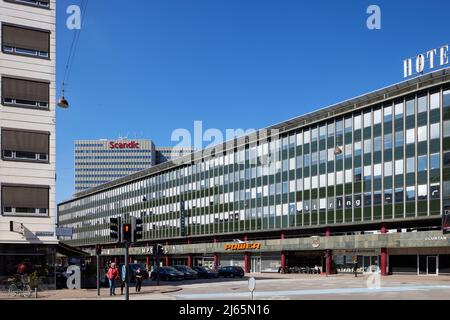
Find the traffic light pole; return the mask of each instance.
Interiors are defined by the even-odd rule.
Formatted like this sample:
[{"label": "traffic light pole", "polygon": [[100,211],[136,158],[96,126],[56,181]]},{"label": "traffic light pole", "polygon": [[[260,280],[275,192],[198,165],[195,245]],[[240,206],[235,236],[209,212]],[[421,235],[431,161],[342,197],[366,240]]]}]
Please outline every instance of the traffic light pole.
[{"label": "traffic light pole", "polygon": [[126,271],[125,280],[125,300],[129,300],[129,286],[128,282],[129,280],[128,271],[129,267],[128,263],[129,257],[128,259],[129,249],[129,245],[128,241],[125,241],[125,267]]}]

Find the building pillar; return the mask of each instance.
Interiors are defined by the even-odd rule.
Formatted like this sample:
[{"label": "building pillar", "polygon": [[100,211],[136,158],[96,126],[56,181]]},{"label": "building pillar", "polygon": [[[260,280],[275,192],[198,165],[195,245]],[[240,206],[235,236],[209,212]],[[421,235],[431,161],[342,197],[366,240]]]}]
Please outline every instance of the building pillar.
[{"label": "building pillar", "polygon": [[[327,276],[331,274],[332,260],[332,250],[326,250],[326,274]],[[331,236],[331,232],[329,228],[327,228],[326,231],[326,237],[330,237]]]},{"label": "building pillar", "polygon": [[248,236],[246,233],[244,236],[244,241],[248,241]]},{"label": "building pillar", "polygon": [[150,261],[149,260],[149,256],[146,256],[146,268],[148,272],[150,269],[150,264],[149,266]]},{"label": "building pillar", "polygon": [[285,271],[286,265],[286,254],[283,250],[281,253],[281,266],[282,270],[281,273],[283,273],[284,269]]},{"label": "building pillar", "polygon": [[280,239],[283,240],[285,239],[285,235],[283,231],[280,236]]},{"label": "building pillar", "polygon": [[129,263],[132,263],[132,256],[129,256]]},{"label": "building pillar", "polygon": [[218,253],[214,253],[214,269],[218,269],[219,263],[219,258]]},{"label": "building pillar", "polygon": [[117,265],[118,264],[118,260],[116,256],[114,259],[115,264]]},{"label": "building pillar", "polygon": [[192,255],[188,255],[188,267],[192,267]]},{"label": "building pillar", "polygon": [[249,254],[250,256],[249,252],[245,252],[244,255],[244,269],[245,273],[249,273],[250,272],[249,261]]},{"label": "building pillar", "polygon": [[[387,248],[381,248],[381,263],[380,269],[382,277],[387,275]],[[382,230],[380,230],[382,234],[386,234],[387,233],[387,229],[385,224],[382,224],[381,229]]]},{"label": "building pillar", "polygon": [[386,276],[387,274],[387,248],[381,248],[381,274],[382,276]]}]

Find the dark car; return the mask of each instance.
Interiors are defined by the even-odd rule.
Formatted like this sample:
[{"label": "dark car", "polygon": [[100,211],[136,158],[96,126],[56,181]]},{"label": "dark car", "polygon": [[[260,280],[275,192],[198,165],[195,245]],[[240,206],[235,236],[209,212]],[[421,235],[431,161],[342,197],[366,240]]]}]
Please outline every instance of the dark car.
[{"label": "dark car", "polygon": [[236,266],[227,266],[219,268],[218,272],[219,276],[228,277],[238,277],[243,278],[245,274],[244,269],[243,271],[242,267]]},{"label": "dark car", "polygon": [[197,279],[198,277],[198,272],[193,269],[187,266],[181,265],[175,265],[174,268],[183,273],[184,273],[184,278],[187,279]]},{"label": "dark car", "polygon": [[164,267],[158,267],[156,268],[152,271],[150,276],[152,280],[157,280],[159,274],[159,279],[163,281],[174,280],[184,280],[184,273],[179,271],[172,267],[168,267],[166,266]]},{"label": "dark car", "polygon": [[193,269],[198,273],[198,278],[218,278],[218,272],[215,270],[207,268],[201,266],[197,266],[192,268]]}]

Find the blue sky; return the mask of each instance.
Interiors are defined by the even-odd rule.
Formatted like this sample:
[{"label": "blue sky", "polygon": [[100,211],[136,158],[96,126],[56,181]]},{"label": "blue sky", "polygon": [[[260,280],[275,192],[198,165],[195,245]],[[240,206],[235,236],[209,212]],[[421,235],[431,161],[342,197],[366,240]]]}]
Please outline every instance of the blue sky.
[{"label": "blue sky", "polygon": [[[403,80],[403,59],[449,43],[450,33],[448,26],[450,2],[442,0],[428,1],[328,1],[268,0],[154,0],[105,1],[90,0],[66,91],[70,109],[57,111],[57,202],[71,197],[74,187],[74,169],[73,140],[81,139],[117,138],[120,134],[133,138],[150,138],[159,146],[174,145],[170,138],[173,130],[183,128],[193,131],[194,121],[202,120],[204,129],[217,128],[224,132],[228,128],[261,128]],[[58,96],[74,31],[66,29],[66,8],[72,4],[81,4],[80,0],[58,0],[57,25],[57,62]],[[373,3],[381,7],[382,30],[370,30],[366,27],[367,7]]]}]

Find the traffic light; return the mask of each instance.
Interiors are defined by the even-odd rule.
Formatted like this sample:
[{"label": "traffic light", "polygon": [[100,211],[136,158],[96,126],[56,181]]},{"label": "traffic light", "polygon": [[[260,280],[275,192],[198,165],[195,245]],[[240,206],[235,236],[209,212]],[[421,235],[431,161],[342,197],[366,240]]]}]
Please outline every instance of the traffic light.
[{"label": "traffic light", "polygon": [[120,217],[116,218],[110,218],[110,236],[111,238],[117,240],[114,242],[120,243],[121,241],[121,234],[120,229],[121,221]]},{"label": "traffic light", "polygon": [[101,255],[102,249],[101,245],[97,244],[95,248],[96,250],[96,255]]},{"label": "traffic light", "polygon": [[133,234],[132,241],[134,243],[142,239],[143,227],[143,222],[141,218],[132,217],[132,230]]},{"label": "traffic light", "polygon": [[132,239],[132,225],[129,223],[125,224],[123,224],[122,229],[122,240],[127,242],[131,243]]},{"label": "traffic light", "polygon": [[160,244],[159,245],[158,243],[157,248],[158,255],[164,255],[165,251],[163,246]]}]

